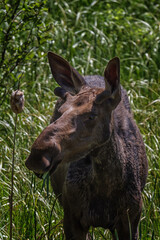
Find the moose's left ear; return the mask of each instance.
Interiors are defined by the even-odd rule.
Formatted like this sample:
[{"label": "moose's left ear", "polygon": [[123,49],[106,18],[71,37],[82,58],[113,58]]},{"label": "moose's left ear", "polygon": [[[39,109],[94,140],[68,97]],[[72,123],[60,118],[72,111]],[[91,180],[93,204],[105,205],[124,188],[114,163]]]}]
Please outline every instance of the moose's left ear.
[{"label": "moose's left ear", "polygon": [[121,95],[120,78],[120,61],[118,57],[116,57],[109,61],[109,62],[106,68],[104,73],[105,85],[106,90],[110,90],[111,94],[110,98],[109,99],[111,109],[115,109],[121,100]]},{"label": "moose's left ear", "polygon": [[111,109],[115,109],[121,99],[121,95],[120,78],[120,61],[118,57],[116,57],[109,61],[109,62],[104,72],[105,87],[105,91],[104,91],[97,96],[95,102],[98,104],[100,104],[104,102],[105,101],[107,101],[107,103],[110,107]]},{"label": "moose's left ear", "polygon": [[120,61],[118,57],[116,57],[109,61],[109,62],[104,72],[105,86],[106,90],[111,90],[111,94],[112,93],[117,89],[118,86],[119,88],[120,80]]}]

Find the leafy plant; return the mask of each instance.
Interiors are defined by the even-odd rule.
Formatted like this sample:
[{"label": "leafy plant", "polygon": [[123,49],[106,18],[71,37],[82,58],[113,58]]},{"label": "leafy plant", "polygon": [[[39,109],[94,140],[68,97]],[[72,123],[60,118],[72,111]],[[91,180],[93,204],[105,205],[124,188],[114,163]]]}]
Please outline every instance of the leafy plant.
[{"label": "leafy plant", "polygon": [[[160,44],[159,27],[160,3],[156,0],[137,0],[133,1],[111,0],[95,1],[87,0],[62,1],[28,0],[23,1],[17,0],[1,0],[0,15],[0,146],[0,239],[9,239],[9,200],[11,176],[11,166],[14,130],[14,117],[10,109],[9,101],[12,90],[16,90],[20,81],[20,87],[24,91],[26,103],[24,111],[17,119],[18,123],[15,150],[15,163],[13,211],[13,239],[64,239],[62,222],[63,212],[53,193],[48,180],[40,180],[27,170],[24,164],[26,158],[30,150],[31,145],[40,132],[48,125],[51,117],[56,99],[53,92],[55,84],[51,76],[47,61],[46,51],[53,51],[67,59],[83,75],[96,74],[103,75],[104,68],[109,59],[117,55],[121,60],[121,83],[127,89],[134,115],[143,136],[149,162],[149,177],[143,195],[144,207],[139,229],[139,239],[145,239],[160,240],[160,211],[159,207],[160,189],[160,104]],[[90,230],[92,239],[111,239],[109,232],[99,228]]]}]

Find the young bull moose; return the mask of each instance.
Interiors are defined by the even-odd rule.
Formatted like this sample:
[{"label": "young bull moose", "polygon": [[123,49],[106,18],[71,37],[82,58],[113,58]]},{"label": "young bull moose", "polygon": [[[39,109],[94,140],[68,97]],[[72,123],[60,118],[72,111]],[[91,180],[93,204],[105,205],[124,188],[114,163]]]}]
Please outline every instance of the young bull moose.
[{"label": "young bull moose", "polygon": [[64,229],[66,240],[82,240],[89,239],[88,231],[90,226],[97,227],[102,227],[110,230],[114,239],[125,240],[136,240],[138,237],[138,225],[140,218],[142,207],[142,198],[141,193],[145,185],[148,167],[144,144],[138,128],[133,119],[127,94],[120,84],[120,63],[119,58],[115,57],[108,64],[104,72],[104,77],[98,76],[87,76],[83,77],[65,60],[61,57],[49,51],[48,56],[51,69],[54,78],[61,87],[55,88],[55,95],[59,96],[52,119],[50,125],[46,127],[32,145],[31,152],[26,162],[28,169],[34,171],[37,176],[41,177],[45,172],[49,172],[53,189],[64,209]]}]

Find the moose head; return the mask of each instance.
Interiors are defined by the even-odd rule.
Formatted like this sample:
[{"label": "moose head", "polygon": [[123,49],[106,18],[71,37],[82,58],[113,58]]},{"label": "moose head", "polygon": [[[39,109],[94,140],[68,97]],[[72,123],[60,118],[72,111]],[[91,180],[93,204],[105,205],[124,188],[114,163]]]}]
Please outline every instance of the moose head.
[{"label": "moose head", "polygon": [[56,168],[59,163],[64,162],[68,162],[76,160],[85,156],[95,148],[105,143],[109,139],[112,129],[112,112],[121,100],[120,75],[120,63],[119,58],[115,57],[108,64],[104,72],[104,84],[105,88],[95,88],[90,87],[82,76],[65,60],[61,57],[49,51],[48,57],[52,73],[55,80],[61,87],[56,88],[54,93],[62,99],[62,104],[58,110],[59,114],[59,118],[45,128],[32,145],[31,152],[26,161],[26,167],[33,171],[39,176],[46,172]]}]

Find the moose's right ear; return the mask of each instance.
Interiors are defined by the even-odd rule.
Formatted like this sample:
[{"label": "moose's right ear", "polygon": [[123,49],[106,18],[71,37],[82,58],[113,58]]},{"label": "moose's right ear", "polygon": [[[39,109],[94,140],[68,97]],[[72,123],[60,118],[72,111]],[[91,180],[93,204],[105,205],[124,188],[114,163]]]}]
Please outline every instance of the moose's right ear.
[{"label": "moose's right ear", "polygon": [[64,59],[58,55],[54,53],[50,52],[48,52],[48,57],[51,70],[53,76],[58,84],[67,91],[68,91],[75,94],[75,93],[79,92],[82,86],[86,84],[86,83],[83,77]]}]

